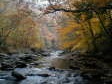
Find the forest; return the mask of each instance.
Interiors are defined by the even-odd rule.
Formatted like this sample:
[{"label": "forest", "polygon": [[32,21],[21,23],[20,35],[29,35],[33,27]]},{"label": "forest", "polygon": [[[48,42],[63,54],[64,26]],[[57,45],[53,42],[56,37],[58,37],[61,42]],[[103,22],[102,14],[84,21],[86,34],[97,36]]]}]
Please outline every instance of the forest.
[{"label": "forest", "polygon": [[112,24],[112,0],[0,0],[0,84],[111,84],[112,82]]}]

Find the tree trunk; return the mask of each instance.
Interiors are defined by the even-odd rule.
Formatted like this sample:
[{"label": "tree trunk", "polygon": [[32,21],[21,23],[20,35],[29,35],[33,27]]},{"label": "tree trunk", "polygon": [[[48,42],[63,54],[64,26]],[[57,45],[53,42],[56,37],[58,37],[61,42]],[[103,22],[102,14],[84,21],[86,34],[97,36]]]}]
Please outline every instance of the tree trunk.
[{"label": "tree trunk", "polygon": [[102,27],[104,31],[107,36],[107,37],[112,38],[112,37],[109,32],[106,28],[99,14],[99,12],[96,12],[96,14],[99,20]]},{"label": "tree trunk", "polygon": [[87,21],[87,22],[89,26],[88,29],[89,27],[89,31],[91,35],[90,35],[92,39],[92,43],[94,52],[97,52],[98,50],[96,44],[96,40],[94,36],[94,35],[91,24],[90,20]]}]

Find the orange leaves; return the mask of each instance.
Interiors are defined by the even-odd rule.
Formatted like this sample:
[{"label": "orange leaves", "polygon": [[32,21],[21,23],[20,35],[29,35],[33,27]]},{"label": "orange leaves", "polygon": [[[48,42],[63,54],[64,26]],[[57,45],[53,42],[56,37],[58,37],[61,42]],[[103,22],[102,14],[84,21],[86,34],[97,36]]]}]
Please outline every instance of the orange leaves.
[{"label": "orange leaves", "polygon": [[70,22],[72,21],[68,22],[68,24],[65,28],[61,28],[57,29],[59,33],[60,32],[61,34],[65,34],[75,30],[75,29],[79,27],[79,24],[78,24],[74,22]]},{"label": "orange leaves", "polygon": [[25,19],[21,21],[21,24],[25,24],[31,26],[29,27],[33,27],[36,26],[36,22],[33,21],[31,17],[27,17],[29,18],[25,18]]},{"label": "orange leaves", "polygon": [[57,30],[59,34],[60,37],[59,38],[61,43],[60,47],[61,49],[65,49],[70,47],[76,44],[76,39],[78,36],[77,37],[76,32],[80,29],[80,25],[74,22],[75,21],[70,21],[70,19],[67,23],[67,26],[63,28],[58,28]]},{"label": "orange leaves", "polygon": [[[7,26],[9,28],[14,28],[11,30],[8,29],[4,31],[6,32],[11,31],[10,35],[7,40],[7,42],[8,44],[13,46],[15,48],[27,48],[34,47],[41,48],[42,46],[42,42],[40,40],[38,27],[38,23],[37,22],[33,20],[31,16],[27,17],[24,17],[24,14],[23,16],[18,14],[17,11],[15,14],[7,15],[6,19],[7,18],[9,18],[9,19],[11,22],[12,23]],[[4,25],[6,25],[5,23]]]},{"label": "orange leaves", "polygon": [[70,47],[74,45],[75,45],[76,41],[75,43],[75,38],[74,41],[63,42],[60,46],[61,49],[65,49]]}]

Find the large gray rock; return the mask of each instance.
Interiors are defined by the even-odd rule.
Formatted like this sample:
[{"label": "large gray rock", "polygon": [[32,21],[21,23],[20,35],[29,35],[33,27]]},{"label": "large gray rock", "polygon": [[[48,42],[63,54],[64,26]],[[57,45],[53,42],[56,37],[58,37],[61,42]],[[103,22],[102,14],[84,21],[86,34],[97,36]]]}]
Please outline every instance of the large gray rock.
[{"label": "large gray rock", "polygon": [[26,76],[29,71],[26,69],[22,69],[18,68],[12,71],[12,76],[16,78],[17,80],[21,80],[26,79],[27,76]]},{"label": "large gray rock", "polygon": [[26,76],[16,71],[14,71],[12,72],[12,76],[14,76],[17,80],[21,80],[26,79]]}]

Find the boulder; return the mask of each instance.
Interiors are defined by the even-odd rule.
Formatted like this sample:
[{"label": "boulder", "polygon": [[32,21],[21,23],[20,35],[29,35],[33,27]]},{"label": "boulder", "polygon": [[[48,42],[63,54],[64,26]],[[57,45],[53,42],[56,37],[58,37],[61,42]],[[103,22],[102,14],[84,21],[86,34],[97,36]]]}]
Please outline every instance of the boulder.
[{"label": "boulder", "polygon": [[22,74],[15,71],[13,71],[12,74],[12,76],[16,78],[17,80],[21,80],[26,79],[26,76]]},{"label": "boulder", "polygon": [[17,71],[12,71],[12,76],[16,78],[17,80],[21,80],[26,79],[26,76],[23,74]]},{"label": "boulder", "polygon": [[19,58],[24,61],[28,61],[35,60],[35,59],[37,56],[38,55],[30,54],[25,54],[19,57]]},{"label": "boulder", "polygon": [[25,62],[19,61],[17,62],[16,63],[16,68],[23,68],[27,67],[27,64]]},{"label": "boulder", "polygon": [[14,68],[12,64],[10,63],[2,62],[1,64],[1,68],[0,66],[1,70],[12,70]]}]

